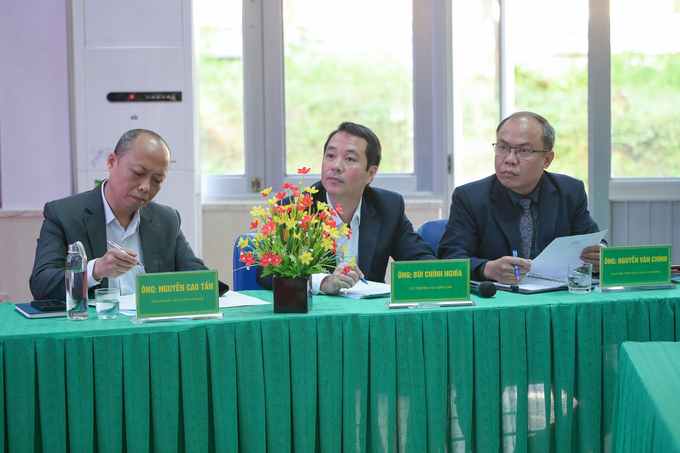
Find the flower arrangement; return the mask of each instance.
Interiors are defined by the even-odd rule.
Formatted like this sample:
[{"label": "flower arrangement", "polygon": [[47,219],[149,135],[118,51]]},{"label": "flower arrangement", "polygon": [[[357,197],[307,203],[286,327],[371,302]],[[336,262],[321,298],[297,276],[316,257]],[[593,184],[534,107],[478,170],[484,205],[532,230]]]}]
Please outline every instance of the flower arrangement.
[{"label": "flower arrangement", "polygon": [[[296,172],[303,175],[299,188],[289,183],[281,187],[283,191],[268,199],[266,209],[255,205],[250,213],[256,218],[249,227],[256,232],[247,240],[242,238],[237,245],[241,250],[239,259],[248,268],[252,265],[259,265],[263,267],[263,276],[271,274],[281,277],[306,277],[315,273],[327,273],[329,267],[335,267],[337,248],[336,239],[346,235],[348,239],[353,232],[345,224],[338,230],[333,216],[337,216],[336,212],[325,203],[317,202],[315,210],[312,195],[318,192],[314,187],[306,187],[301,190],[304,182],[304,175],[310,172],[310,168],[304,167]],[[271,187],[261,191],[262,197],[268,197],[272,189]],[[342,214],[341,206],[337,205],[337,213]],[[346,255],[345,246],[341,251]]]}]

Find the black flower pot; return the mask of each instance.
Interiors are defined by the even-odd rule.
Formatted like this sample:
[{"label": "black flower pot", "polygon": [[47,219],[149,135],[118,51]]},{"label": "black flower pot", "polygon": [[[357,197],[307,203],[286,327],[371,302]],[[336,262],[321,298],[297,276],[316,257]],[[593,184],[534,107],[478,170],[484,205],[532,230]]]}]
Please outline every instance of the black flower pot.
[{"label": "black flower pot", "polygon": [[307,277],[285,277],[273,276],[273,287],[274,313],[307,313],[312,310],[312,293],[311,278]]}]

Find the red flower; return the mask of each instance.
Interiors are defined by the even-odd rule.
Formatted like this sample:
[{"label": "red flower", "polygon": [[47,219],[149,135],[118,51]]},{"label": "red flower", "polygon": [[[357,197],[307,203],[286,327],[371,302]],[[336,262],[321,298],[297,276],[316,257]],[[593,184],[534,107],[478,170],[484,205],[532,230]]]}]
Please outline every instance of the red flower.
[{"label": "red flower", "polygon": [[304,167],[302,168],[297,170],[297,173],[300,174],[308,174],[311,170],[311,168]]},{"label": "red flower", "polygon": [[282,257],[280,255],[270,254],[271,262],[274,267],[278,266],[281,262],[282,261]]},{"label": "red flower", "polygon": [[343,275],[348,275],[348,274],[351,270],[351,266],[345,266],[342,271]]},{"label": "red flower", "polygon": [[330,211],[331,216],[333,216],[337,217],[337,214],[333,208],[331,208]]},{"label": "red flower", "polygon": [[335,228],[337,224],[333,218],[329,217],[325,222],[325,225],[329,227],[330,228]]},{"label": "red flower", "polygon": [[299,206],[299,210],[304,210],[311,206],[313,202],[309,194],[305,193],[303,196],[299,201],[298,206]]},{"label": "red flower", "polygon": [[352,229],[348,229],[347,235],[346,235],[348,240],[349,240],[352,233],[353,232]]},{"label": "red flower", "polygon": [[294,185],[290,183],[286,183],[285,185],[280,188],[283,189],[295,189],[295,187]]},{"label": "red flower", "polygon": [[254,220],[256,221],[251,222],[251,224],[250,229],[254,229],[257,228],[257,227],[259,223],[259,219]]},{"label": "red flower", "polygon": [[344,213],[340,205],[339,204],[336,208],[337,211],[340,215],[344,214]]},{"label": "red flower", "polygon": [[263,255],[260,260],[260,265],[263,267],[267,267],[271,262],[271,254],[265,254],[267,255]]},{"label": "red flower", "polygon": [[278,194],[276,196],[277,199],[281,200],[286,197],[286,193],[284,192],[278,192]]},{"label": "red flower", "polygon": [[238,261],[241,261],[245,263],[246,267],[250,267],[252,265],[257,263],[252,254],[253,253],[244,254],[246,253],[241,252],[241,256]]},{"label": "red flower", "polygon": [[301,228],[308,230],[308,224],[313,218],[313,216],[311,215],[305,215],[302,220],[301,224]]},{"label": "red flower", "polygon": [[270,234],[274,232],[275,230],[275,226],[274,222],[271,221],[266,224],[262,226],[261,233],[264,235]]}]

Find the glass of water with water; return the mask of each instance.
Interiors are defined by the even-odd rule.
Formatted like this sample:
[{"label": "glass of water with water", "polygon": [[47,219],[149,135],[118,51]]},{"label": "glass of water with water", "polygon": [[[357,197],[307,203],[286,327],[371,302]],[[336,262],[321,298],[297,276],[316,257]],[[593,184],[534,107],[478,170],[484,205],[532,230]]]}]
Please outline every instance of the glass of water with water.
[{"label": "glass of water with water", "polygon": [[567,273],[568,283],[568,289],[570,293],[581,294],[589,293],[591,291],[592,277],[592,264],[586,263],[577,263],[568,265]]},{"label": "glass of water with water", "polygon": [[119,311],[120,289],[104,288],[106,289],[95,289],[95,302],[97,315],[99,319],[114,319],[118,317]]}]

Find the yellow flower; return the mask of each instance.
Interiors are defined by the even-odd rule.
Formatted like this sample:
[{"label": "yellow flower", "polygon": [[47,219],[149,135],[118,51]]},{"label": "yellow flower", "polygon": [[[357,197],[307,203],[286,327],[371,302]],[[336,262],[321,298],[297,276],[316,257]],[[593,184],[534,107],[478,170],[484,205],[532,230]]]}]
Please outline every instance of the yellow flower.
[{"label": "yellow flower", "polygon": [[329,227],[329,226],[324,224],[323,229],[325,231],[332,237],[335,238],[339,238],[340,236],[339,232],[338,232],[337,228],[333,227]]},{"label": "yellow flower", "polygon": [[341,251],[344,256],[348,255],[347,254],[347,252],[346,245],[343,245]]},{"label": "yellow flower", "polygon": [[327,204],[319,201],[317,203],[317,210],[320,211],[328,211],[328,207]]},{"label": "yellow flower", "polygon": [[298,226],[298,222],[294,219],[290,219],[285,222],[287,227],[290,229],[294,229]]},{"label": "yellow flower", "polygon": [[293,237],[296,239],[301,239],[301,235],[299,231],[295,233],[294,232]]},{"label": "yellow flower", "polygon": [[248,240],[245,238],[241,237],[238,242],[237,247],[242,249],[248,246],[249,244]]},{"label": "yellow flower", "polygon": [[266,210],[259,206],[253,206],[253,208],[250,213],[252,215],[256,217],[258,217],[265,216],[267,212]]},{"label": "yellow flower", "polygon": [[323,240],[324,248],[328,251],[329,251],[333,250],[334,246],[334,241],[332,238],[328,237],[327,238],[323,238]]},{"label": "yellow flower", "polygon": [[356,260],[355,257],[352,257],[350,261],[348,262],[352,265],[354,265]]},{"label": "yellow flower", "polygon": [[311,194],[315,194],[319,192],[318,191],[316,188],[309,186],[303,190]]},{"label": "yellow flower", "polygon": [[349,230],[348,224],[344,223],[340,231],[340,236],[344,236],[348,234]]},{"label": "yellow flower", "polygon": [[300,258],[301,262],[306,265],[310,263],[312,261],[312,257],[311,253],[307,252],[300,256]]},{"label": "yellow flower", "polygon": [[261,193],[263,197],[267,197],[272,189],[272,187],[269,187],[269,188],[263,190]]}]

